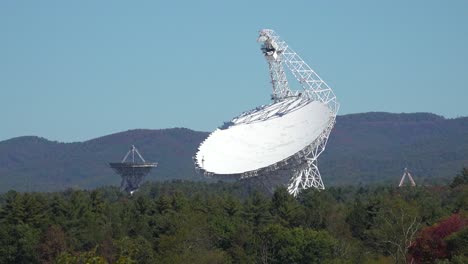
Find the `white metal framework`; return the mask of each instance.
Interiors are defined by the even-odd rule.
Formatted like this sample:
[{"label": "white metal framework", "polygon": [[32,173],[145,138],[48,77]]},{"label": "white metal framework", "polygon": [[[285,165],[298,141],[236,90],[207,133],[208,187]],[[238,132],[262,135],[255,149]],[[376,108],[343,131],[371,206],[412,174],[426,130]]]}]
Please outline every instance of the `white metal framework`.
[{"label": "white metal framework", "polygon": [[[271,79],[273,87],[272,100],[279,101],[290,96],[301,96],[311,100],[321,102],[327,106],[330,110],[330,119],[328,127],[321,134],[307,149],[303,159],[304,163],[293,169],[293,174],[289,182],[288,189],[291,194],[296,195],[303,189],[313,187],[319,189],[324,189],[324,185],[317,164],[317,158],[324,150],[330,133],[336,120],[336,116],[339,106],[335,95],[329,86],[301,59],[299,55],[290,48],[273,30],[267,29],[261,30],[257,41],[262,43],[262,51],[269,65]],[[287,67],[303,88],[303,91],[297,91],[293,92],[290,88],[285,74],[283,64]]]},{"label": "white metal framework", "polygon": [[142,156],[138,151],[136,147],[133,144],[130,149],[126,154],[122,160],[121,162],[124,163],[126,162],[129,155],[132,154],[132,163],[135,163],[135,152],[137,155],[144,164],[146,162]]},{"label": "white metal framework", "polygon": [[[336,97],[332,90],[317,74],[317,73],[306,64],[299,55],[290,48],[285,41],[281,40],[279,36],[272,30],[268,29],[261,30],[257,41],[262,43],[262,51],[269,64],[270,74],[272,80],[273,90],[272,99],[279,100],[291,95],[305,95],[314,100],[319,101],[327,105],[335,116],[339,108],[339,104],[336,100]],[[299,91],[291,91],[285,74],[283,64],[287,67],[301,85],[303,89],[303,93]]]},{"label": "white metal framework", "polygon": [[412,177],[412,176],[407,168],[405,168],[404,171],[404,173],[400,181],[399,186],[400,187],[404,186],[404,182],[406,177],[407,176],[410,181],[412,187],[416,186],[416,184]]}]

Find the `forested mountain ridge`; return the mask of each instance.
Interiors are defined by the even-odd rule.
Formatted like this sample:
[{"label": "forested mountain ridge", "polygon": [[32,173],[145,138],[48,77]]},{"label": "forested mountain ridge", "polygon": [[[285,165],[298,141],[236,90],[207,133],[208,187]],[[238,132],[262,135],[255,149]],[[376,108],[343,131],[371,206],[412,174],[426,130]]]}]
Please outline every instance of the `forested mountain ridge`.
[{"label": "forested mountain ridge", "polygon": [[336,126],[332,132],[326,150],[319,159],[319,167],[326,180],[333,184],[380,183],[384,182],[397,184],[406,166],[410,169],[417,182],[425,184],[435,184],[434,179],[441,180],[450,178],[454,171],[468,165],[468,117],[449,119],[436,115],[427,113],[397,114],[375,112],[371,113],[344,115],[337,118]]},{"label": "forested mountain ridge", "polygon": [[192,157],[201,141],[208,136],[208,132],[197,132],[183,128],[155,130],[139,129],[117,133],[83,142],[63,143],[52,141],[37,137],[20,137],[0,142],[0,191],[5,191],[9,189],[33,191],[33,190],[46,191],[60,190],[71,187],[75,188],[91,188],[103,185],[119,185],[120,177],[113,172],[108,165],[108,162],[117,162],[121,160],[133,143],[148,162],[158,162],[160,166],[154,172],[149,175],[149,179],[154,180],[182,179],[203,180],[202,176],[195,173],[192,161]]},{"label": "forested mountain ridge", "polygon": [[[435,180],[453,177],[453,173],[468,165],[468,117],[449,119],[429,113],[397,114],[377,112],[338,116],[336,125],[330,137],[326,150],[319,159],[319,167],[326,185],[381,183],[397,183],[405,167],[409,167],[417,183],[432,184]],[[159,166],[148,176],[149,180],[187,179],[194,180],[207,180],[195,172],[192,159],[199,144],[208,136],[209,132],[198,132],[183,128],[157,130],[137,129],[109,135],[83,142],[62,143],[31,136],[14,138],[0,142],[0,193],[9,190],[49,191],[60,190],[70,187],[83,188],[92,188],[104,185],[118,185],[120,180],[106,164],[110,161],[119,161],[133,143],[148,161],[158,162]]]}]

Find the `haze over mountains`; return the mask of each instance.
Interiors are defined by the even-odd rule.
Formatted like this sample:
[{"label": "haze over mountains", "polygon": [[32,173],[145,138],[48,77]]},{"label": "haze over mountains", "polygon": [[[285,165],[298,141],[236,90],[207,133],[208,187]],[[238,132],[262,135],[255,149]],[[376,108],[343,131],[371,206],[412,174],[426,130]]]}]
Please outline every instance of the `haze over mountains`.
[{"label": "haze over mountains", "polygon": [[[375,112],[338,116],[336,125],[330,137],[326,150],[319,159],[319,165],[325,185],[389,183],[396,185],[403,172],[404,167],[408,167],[412,172],[417,184],[434,184],[453,177],[464,167],[468,167],[468,117],[449,119],[429,113],[397,114]],[[34,136],[18,137],[0,142],[0,193],[12,189],[20,191],[54,191],[69,188],[92,188],[104,185],[119,185],[120,179],[106,164],[111,161],[120,161],[133,143],[138,148],[147,161],[158,162],[159,166],[149,175],[148,180],[168,180],[173,179],[208,180],[195,172],[192,159],[200,143],[208,136],[209,132],[198,132],[183,128],[172,129],[152,130],[137,129],[109,135],[83,142],[61,143]]]}]

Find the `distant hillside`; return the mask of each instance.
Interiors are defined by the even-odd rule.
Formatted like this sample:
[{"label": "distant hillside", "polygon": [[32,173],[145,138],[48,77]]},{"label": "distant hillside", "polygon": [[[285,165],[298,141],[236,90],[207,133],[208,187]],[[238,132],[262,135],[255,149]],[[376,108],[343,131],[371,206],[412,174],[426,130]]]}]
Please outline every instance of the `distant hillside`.
[{"label": "distant hillside", "polygon": [[183,179],[202,180],[202,176],[195,173],[192,160],[199,143],[210,134],[206,132],[197,132],[182,128],[173,129],[153,130],[132,130],[114,134],[79,143],[61,143],[49,141],[38,137],[20,137],[0,142],[0,192],[10,189],[23,190],[58,190],[70,187],[83,188],[90,188],[103,185],[120,185],[120,178],[108,166],[108,162],[121,160],[133,143],[147,161],[159,162],[159,166],[149,175],[148,179],[153,180]]},{"label": "distant hillside", "polygon": [[327,149],[319,159],[319,167],[324,177],[324,181],[335,184],[381,183],[383,182],[397,184],[406,166],[410,169],[417,183],[423,184],[433,184],[434,177],[438,180],[452,177],[461,170],[463,166],[468,166],[468,117],[448,119],[432,114],[425,113],[403,114],[394,114],[378,112],[373,113],[353,114],[338,117],[336,126],[330,137]]},{"label": "distant hillside", "polygon": [[[410,114],[365,113],[340,116],[329,140],[326,150],[319,160],[319,165],[326,185],[370,183],[397,183],[405,166],[409,167],[417,182],[431,183],[433,179],[437,179],[453,177],[464,166],[468,166],[468,117],[448,119],[432,114],[422,113]],[[195,173],[192,158],[200,142],[208,136],[209,132],[198,132],[182,128],[158,130],[132,130],[114,134],[83,142],[73,143],[62,143],[49,141],[38,137],[20,137],[0,142],[0,193],[9,189],[24,190],[58,190],[70,187],[83,188],[90,188],[103,185],[118,185],[120,180],[106,164],[110,161],[119,161],[133,143],[147,160],[159,162],[159,166],[149,175],[150,180],[184,179],[197,180],[206,180],[202,176]]]}]

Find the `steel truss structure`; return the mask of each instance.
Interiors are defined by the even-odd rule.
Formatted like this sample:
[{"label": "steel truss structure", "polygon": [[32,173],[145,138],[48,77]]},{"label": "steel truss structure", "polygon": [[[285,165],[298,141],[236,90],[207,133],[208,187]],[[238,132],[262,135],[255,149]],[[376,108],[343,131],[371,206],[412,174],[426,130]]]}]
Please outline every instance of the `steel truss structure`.
[{"label": "steel truss structure", "polygon": [[[109,163],[110,167],[118,174],[122,176],[121,187],[121,191],[126,191],[131,195],[140,188],[140,186],[144,178],[153,168],[157,167],[158,163],[150,163],[145,161],[145,160],[133,144],[130,149],[123,158],[121,162]],[[131,162],[126,160],[131,156]],[[139,158],[140,162],[136,161],[135,157]]]},{"label": "steel truss structure", "polygon": [[[318,189],[324,189],[324,185],[318,168],[317,161],[318,156],[324,151],[330,133],[335,123],[339,106],[334,93],[330,87],[319,77],[317,73],[304,62],[299,55],[295,52],[271,29],[264,29],[260,31],[257,41],[262,43],[262,51],[269,65],[270,75],[273,88],[272,99],[276,102],[281,101],[291,96],[303,97],[307,100],[318,101],[326,105],[330,110],[330,118],[328,127],[322,133],[311,145],[306,147],[304,153],[300,158],[301,164],[292,169],[293,173],[288,185],[288,191],[295,196],[302,190],[312,187]],[[303,91],[292,91],[289,86],[284,69],[284,65],[289,69],[292,74],[301,85]]]}]

